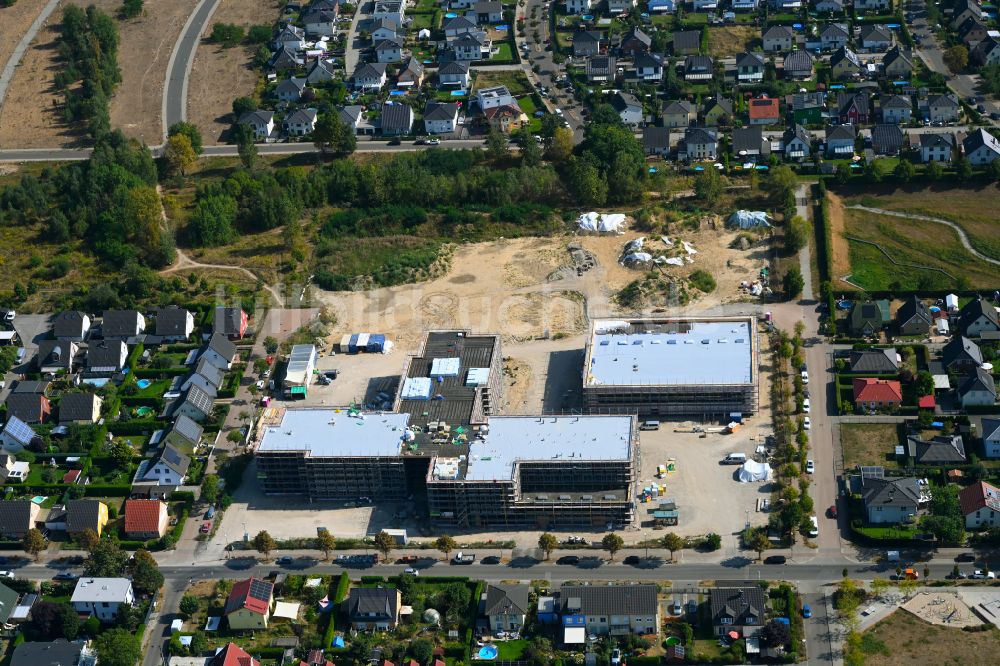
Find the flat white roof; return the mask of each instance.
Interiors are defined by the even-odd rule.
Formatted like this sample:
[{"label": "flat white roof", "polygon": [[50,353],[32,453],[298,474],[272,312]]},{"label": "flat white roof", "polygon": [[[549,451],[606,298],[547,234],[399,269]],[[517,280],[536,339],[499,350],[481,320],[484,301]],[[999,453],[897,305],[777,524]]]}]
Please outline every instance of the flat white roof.
[{"label": "flat white roof", "polygon": [[84,577],[78,580],[70,603],[111,602],[124,602],[131,587],[131,581],[126,578],[102,578]]},{"label": "flat white roof", "polygon": [[489,417],[488,422],[488,435],[483,439],[471,441],[465,480],[502,480],[513,479],[514,462],[528,460],[561,460],[569,462],[575,460],[628,460],[631,456],[633,417],[595,415],[591,416],[533,416]]},{"label": "flat white roof", "polygon": [[266,427],[258,451],[306,451],[313,457],[332,457],[395,456],[400,455],[401,443],[409,421],[409,414],[381,413],[359,413],[355,416],[350,415],[347,409],[304,409],[286,409],[280,424]]},{"label": "flat white roof", "polygon": [[[624,332],[603,332],[596,321],[584,384],[588,386],[659,386],[747,384],[753,383],[753,353],[751,319],[720,321],[678,321],[648,322],[651,329],[661,329],[656,331]],[[631,322],[630,331],[640,330],[644,322]]]}]

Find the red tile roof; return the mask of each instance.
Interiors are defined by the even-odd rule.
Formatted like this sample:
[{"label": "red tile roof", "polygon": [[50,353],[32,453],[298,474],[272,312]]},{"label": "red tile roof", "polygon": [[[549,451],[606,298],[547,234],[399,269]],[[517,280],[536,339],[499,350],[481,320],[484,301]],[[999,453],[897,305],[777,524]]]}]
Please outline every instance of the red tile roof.
[{"label": "red tile roof", "polygon": [[779,100],[775,98],[760,98],[751,100],[749,106],[749,119],[780,118],[780,107]]},{"label": "red tile roof", "polygon": [[259,662],[251,657],[248,653],[234,643],[229,643],[209,661],[209,666],[260,666]]},{"label": "red tile roof", "polygon": [[988,483],[980,481],[965,488],[959,492],[959,497],[962,514],[965,516],[978,510],[988,507],[995,511],[1000,512],[1000,489]]},{"label": "red tile roof", "polygon": [[854,402],[876,402],[887,403],[894,402],[898,403],[902,401],[901,385],[899,381],[893,380],[884,380],[873,378],[854,378],[853,383]]},{"label": "red tile roof", "polygon": [[273,591],[273,584],[254,578],[250,578],[246,580],[237,582],[234,586],[225,604],[224,614],[227,615],[244,608],[252,612],[263,615],[268,614]]},{"label": "red tile roof", "polygon": [[918,408],[923,409],[934,409],[936,406],[936,401],[934,395],[928,395],[919,398],[918,403]]},{"label": "red tile roof", "polygon": [[144,533],[159,532],[161,501],[153,499],[130,499],[125,501],[125,533]]},{"label": "red tile roof", "polygon": [[81,474],[81,470],[70,470],[63,476],[62,480],[64,484],[75,484],[78,480]]}]

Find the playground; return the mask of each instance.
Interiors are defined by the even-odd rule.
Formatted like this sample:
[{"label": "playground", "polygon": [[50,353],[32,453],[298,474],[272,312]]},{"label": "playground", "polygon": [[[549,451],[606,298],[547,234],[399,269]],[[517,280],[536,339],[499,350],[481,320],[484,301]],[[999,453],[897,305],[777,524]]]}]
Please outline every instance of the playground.
[{"label": "playground", "polygon": [[969,607],[961,600],[957,594],[949,592],[925,592],[916,595],[901,607],[930,624],[960,628],[978,626],[983,624],[979,618],[974,615]]}]

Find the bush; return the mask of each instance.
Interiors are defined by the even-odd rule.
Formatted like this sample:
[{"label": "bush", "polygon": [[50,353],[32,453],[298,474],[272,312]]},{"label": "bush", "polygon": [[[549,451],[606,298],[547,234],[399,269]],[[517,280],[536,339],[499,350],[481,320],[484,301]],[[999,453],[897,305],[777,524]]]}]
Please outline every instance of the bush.
[{"label": "bush", "polygon": [[225,48],[230,48],[239,44],[244,39],[244,29],[239,25],[218,22],[213,25],[210,40],[221,45]]},{"label": "bush", "polygon": [[700,269],[695,271],[689,276],[689,280],[692,286],[706,293],[710,293],[716,289],[717,285],[715,280],[710,272]]}]

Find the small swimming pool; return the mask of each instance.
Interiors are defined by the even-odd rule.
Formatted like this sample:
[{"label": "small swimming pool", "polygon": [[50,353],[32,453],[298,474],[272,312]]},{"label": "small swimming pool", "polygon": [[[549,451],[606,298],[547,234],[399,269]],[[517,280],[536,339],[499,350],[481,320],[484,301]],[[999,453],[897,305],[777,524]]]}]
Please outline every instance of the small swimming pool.
[{"label": "small swimming pool", "polygon": [[35,496],[33,497],[32,497],[31,501],[36,504],[40,505],[48,498],[45,496]]},{"label": "small swimming pool", "polygon": [[142,417],[148,416],[148,415],[152,414],[154,410],[150,407],[146,406],[142,406],[137,408],[135,412],[137,416]]},{"label": "small swimming pool", "polygon": [[148,379],[141,379],[136,382],[137,387],[140,389],[144,389],[148,387],[152,384],[152,381]]},{"label": "small swimming pool", "polygon": [[458,14],[454,12],[449,12],[445,14],[445,18],[449,19],[458,17]]},{"label": "small swimming pool", "polygon": [[492,660],[497,658],[498,654],[498,648],[493,645],[486,645],[481,648],[478,652],[478,658],[484,660]]}]

